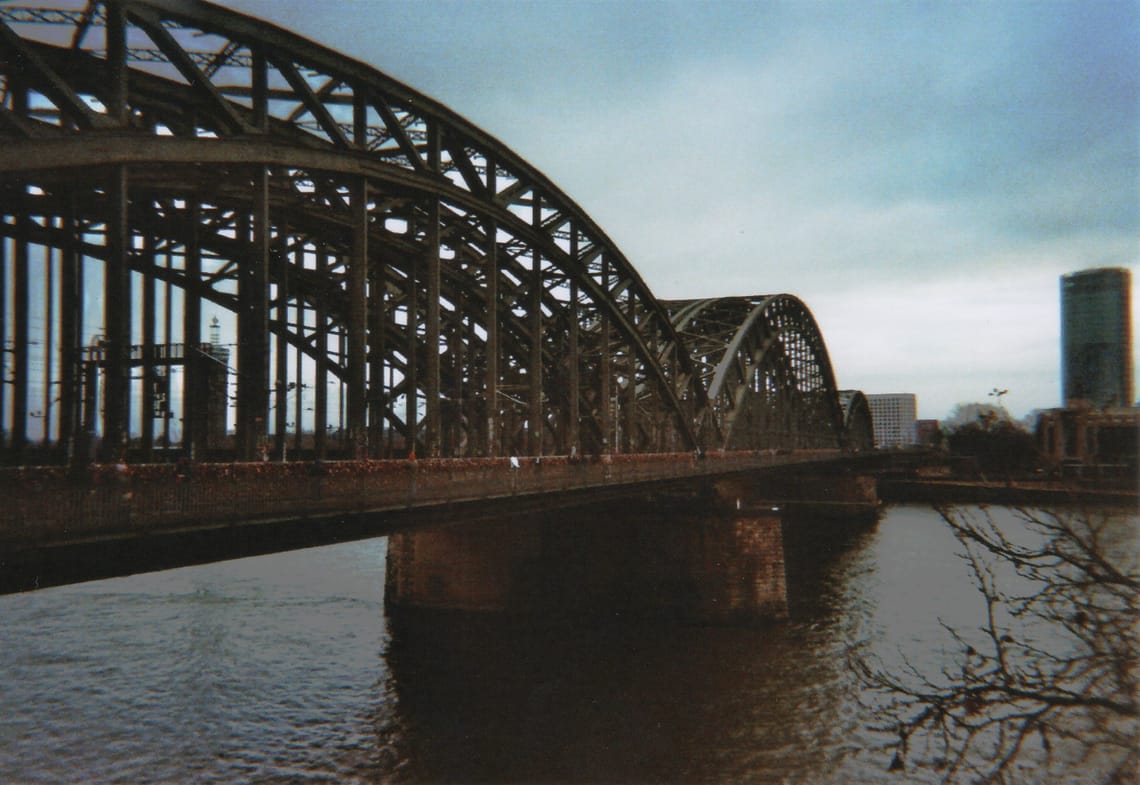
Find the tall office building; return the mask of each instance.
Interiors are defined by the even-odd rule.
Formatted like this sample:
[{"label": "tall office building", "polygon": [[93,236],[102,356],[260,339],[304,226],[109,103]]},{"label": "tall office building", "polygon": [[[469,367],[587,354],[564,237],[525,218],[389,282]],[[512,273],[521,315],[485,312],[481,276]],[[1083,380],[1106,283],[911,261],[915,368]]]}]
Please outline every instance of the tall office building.
[{"label": "tall office building", "polygon": [[1075,272],[1061,277],[1061,342],[1063,403],[1067,407],[1086,405],[1098,408],[1131,406],[1133,402],[1133,371],[1131,315],[1131,273],[1126,268],[1100,268]]},{"label": "tall office building", "polygon": [[881,449],[917,445],[916,423],[917,403],[916,395],[909,393],[897,394],[866,394],[872,417],[875,447]]}]

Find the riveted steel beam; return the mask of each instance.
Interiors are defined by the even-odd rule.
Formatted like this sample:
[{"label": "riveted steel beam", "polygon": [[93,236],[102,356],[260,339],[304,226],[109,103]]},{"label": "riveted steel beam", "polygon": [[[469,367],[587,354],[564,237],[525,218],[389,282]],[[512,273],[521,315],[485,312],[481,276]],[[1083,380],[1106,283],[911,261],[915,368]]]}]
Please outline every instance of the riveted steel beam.
[{"label": "riveted steel beam", "polygon": [[82,288],[81,263],[77,248],[76,225],[73,209],[69,209],[62,217],[62,230],[65,236],[60,262],[60,335],[59,438],[68,459],[74,465],[77,460],[76,439],[78,423],[79,380],[77,375],[82,325]]},{"label": "riveted steel beam", "polygon": [[125,165],[111,167],[106,187],[109,210],[106,235],[107,248],[103,293],[105,344],[103,439],[102,458],[107,461],[118,459],[127,446],[130,417],[130,375],[128,363],[131,343],[131,311],[122,305],[131,302],[131,286],[128,254],[131,248],[131,232],[129,222],[129,173]]},{"label": "riveted steel beam", "polygon": [[351,199],[353,215],[353,243],[346,286],[348,355],[347,361],[348,409],[348,437],[353,446],[353,454],[361,458],[366,451],[367,381],[367,285],[369,258],[368,237],[368,193],[367,182],[363,177],[355,181]]}]

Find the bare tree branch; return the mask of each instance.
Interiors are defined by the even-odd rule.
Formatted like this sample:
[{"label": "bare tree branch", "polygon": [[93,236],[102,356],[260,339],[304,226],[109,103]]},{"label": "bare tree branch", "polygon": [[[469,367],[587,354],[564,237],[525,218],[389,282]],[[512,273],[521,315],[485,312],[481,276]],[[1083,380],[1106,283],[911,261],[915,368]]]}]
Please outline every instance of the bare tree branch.
[{"label": "bare tree branch", "polygon": [[1140,747],[1139,660],[1136,637],[1140,618],[1140,573],[1133,533],[1113,531],[1110,517],[1060,511],[1016,509],[999,520],[987,507],[976,511],[942,507],[939,512],[963,548],[961,554],[985,605],[979,628],[967,631],[942,622],[955,654],[936,676],[925,672],[900,653],[902,665],[890,668],[864,646],[853,649],[851,664],[867,691],[878,729],[892,733],[890,771],[922,768],[939,773],[942,782],[1007,783],[1075,781],[1113,783],[1135,782]]}]

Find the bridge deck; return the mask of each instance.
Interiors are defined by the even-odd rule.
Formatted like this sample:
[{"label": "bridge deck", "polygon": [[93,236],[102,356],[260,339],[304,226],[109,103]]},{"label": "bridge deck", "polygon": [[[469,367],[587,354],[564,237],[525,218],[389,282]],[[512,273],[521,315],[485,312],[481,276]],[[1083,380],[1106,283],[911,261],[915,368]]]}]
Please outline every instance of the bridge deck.
[{"label": "bridge deck", "polygon": [[[544,498],[562,505],[574,494],[596,495],[607,489],[615,491],[645,484],[666,484],[795,464],[829,462],[845,457],[837,449],[774,452],[718,452],[699,459],[689,454],[636,455],[574,461],[565,457],[362,461],[314,463],[259,463],[197,464],[190,469],[169,464],[136,465],[123,472],[112,465],[93,467],[79,479],[56,467],[31,467],[0,472],[6,503],[0,509],[0,548],[9,551],[118,537],[269,522],[416,511],[444,507],[458,517],[464,508],[499,502],[505,514],[515,507],[535,509],[534,502]],[[436,521],[434,516],[420,516],[423,521]]]}]

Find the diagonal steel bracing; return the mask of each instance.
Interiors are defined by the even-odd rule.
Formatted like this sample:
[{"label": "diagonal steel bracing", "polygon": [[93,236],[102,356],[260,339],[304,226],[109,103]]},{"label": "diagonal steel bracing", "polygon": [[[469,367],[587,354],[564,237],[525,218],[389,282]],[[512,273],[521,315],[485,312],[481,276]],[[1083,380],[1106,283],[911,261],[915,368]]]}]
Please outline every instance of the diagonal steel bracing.
[{"label": "diagonal steel bracing", "polygon": [[[509,148],[441,104],[376,70],[282,29],[198,0],[126,0],[86,3],[61,0],[35,7],[0,5],[0,238],[0,285],[24,290],[26,272],[61,248],[80,272],[88,297],[106,304],[101,321],[69,308],[67,342],[98,332],[107,347],[97,368],[79,369],[76,350],[57,354],[61,406],[78,413],[78,396],[101,395],[101,415],[60,417],[56,439],[73,448],[80,432],[99,433],[109,457],[140,432],[153,441],[152,391],[142,412],[131,412],[139,387],[129,370],[130,344],[205,346],[207,311],[224,316],[225,388],[233,384],[235,452],[245,460],[290,449],[284,431],[311,429],[313,453],[365,457],[407,452],[451,456],[668,451],[795,442],[836,445],[844,439],[844,424],[826,351],[810,315],[795,298],[740,298],[700,304],[662,304],[607,235],[553,183]],[[179,395],[184,450],[192,452],[202,430],[206,366],[186,363]],[[25,346],[17,346],[11,407],[0,406],[5,432],[17,434],[29,387]],[[161,282],[165,300],[147,300],[144,329],[122,315],[135,285],[152,298]],[[15,316],[0,319],[26,336],[24,294],[15,295]],[[93,379],[94,394],[75,379]]]}]

